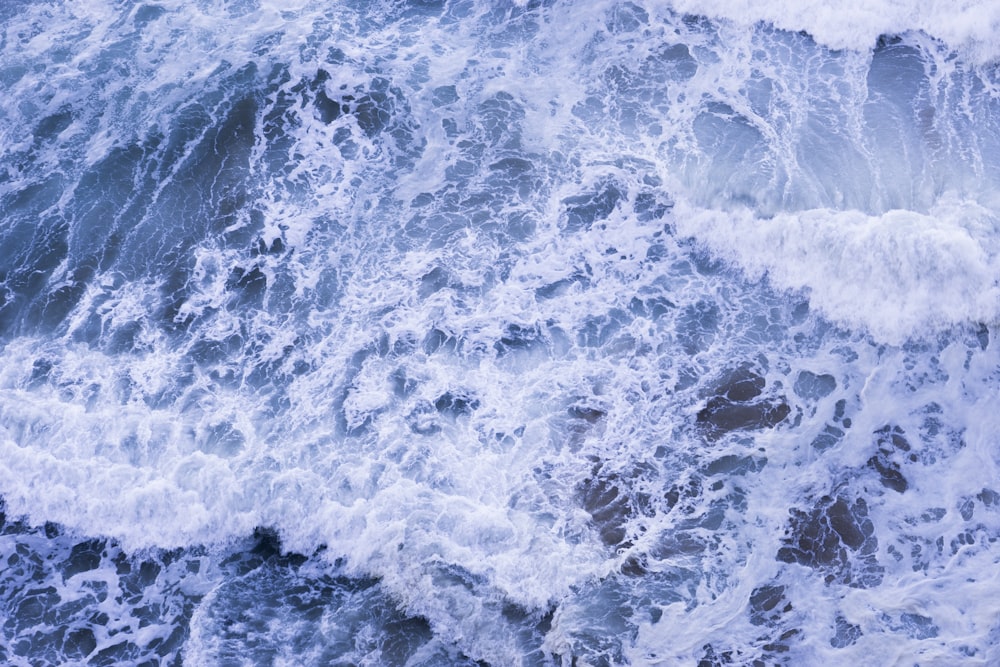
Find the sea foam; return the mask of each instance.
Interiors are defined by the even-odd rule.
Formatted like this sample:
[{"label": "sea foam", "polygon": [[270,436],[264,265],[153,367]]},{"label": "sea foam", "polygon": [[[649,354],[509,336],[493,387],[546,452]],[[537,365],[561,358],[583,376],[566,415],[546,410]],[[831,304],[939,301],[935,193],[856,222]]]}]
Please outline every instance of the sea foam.
[{"label": "sea foam", "polygon": [[[825,663],[915,656],[950,663],[995,657],[994,544],[1000,525],[995,438],[998,116],[987,28],[997,21],[990,5],[885,4],[872,10],[709,3],[479,3],[173,2],[155,6],[30,7],[10,18],[0,132],[8,141],[0,192],[5,217],[0,362],[0,486],[8,516],[26,516],[5,548],[60,555],[80,546],[26,525],[57,521],[75,535],[102,537],[65,568],[73,585],[103,581],[115,596],[130,554],[149,555],[170,577],[143,576],[147,601],[186,588],[182,610],[142,637],[146,601],[108,597],[135,621],[134,646],[102,633],[97,652],[180,654],[194,662],[286,660],[293,635],[304,655],[351,662],[410,655],[411,664],[693,664],[700,661]],[[35,584],[19,574],[9,607],[22,616],[2,648],[28,665]],[[65,583],[56,570],[35,581]]]},{"label": "sea foam", "polygon": [[850,1],[833,4],[820,0],[751,2],[747,0],[672,0],[671,4],[677,11],[729,20],[749,27],[763,21],[783,30],[808,32],[816,41],[832,49],[868,50],[874,46],[878,37],[885,35],[896,35],[911,31],[920,31],[946,42],[970,61],[984,64],[1000,58],[1000,5],[990,0],[966,0],[962,2],[949,2],[938,0],[881,0],[877,2]]},{"label": "sea foam", "polygon": [[733,261],[755,279],[765,275],[775,286],[807,292],[813,306],[832,319],[852,328],[865,328],[878,340],[899,345],[908,338],[966,322],[995,322],[1000,314],[1000,260],[996,241],[997,215],[972,202],[942,202],[926,214],[898,209],[874,216],[857,211],[817,209],[759,219],[746,209],[724,212],[678,205],[675,221],[680,232],[697,238],[714,252]]}]

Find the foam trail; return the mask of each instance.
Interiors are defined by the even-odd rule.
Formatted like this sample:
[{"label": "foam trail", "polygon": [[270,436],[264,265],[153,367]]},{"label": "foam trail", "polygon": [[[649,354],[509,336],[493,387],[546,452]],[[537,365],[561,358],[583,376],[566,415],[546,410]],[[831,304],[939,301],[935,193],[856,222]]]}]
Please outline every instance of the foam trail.
[{"label": "foam trail", "polygon": [[948,202],[937,205],[927,214],[894,210],[876,217],[855,211],[814,210],[757,220],[749,211],[721,212],[690,208],[678,212],[678,230],[695,237],[713,251],[739,265],[753,277],[767,276],[774,285],[793,290],[806,290],[812,304],[830,318],[852,328],[865,327],[876,339],[898,345],[923,331],[934,331],[970,321],[995,322],[1000,316],[1000,294],[996,215],[973,202]]}]

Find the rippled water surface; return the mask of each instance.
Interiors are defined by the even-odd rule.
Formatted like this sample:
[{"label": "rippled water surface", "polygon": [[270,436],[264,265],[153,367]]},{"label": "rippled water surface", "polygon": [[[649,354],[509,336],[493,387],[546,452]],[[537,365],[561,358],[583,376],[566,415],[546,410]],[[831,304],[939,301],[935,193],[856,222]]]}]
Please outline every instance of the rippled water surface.
[{"label": "rippled water surface", "polygon": [[950,13],[914,0],[905,16],[886,6],[869,40],[853,28],[872,8],[804,17],[766,2],[753,17],[717,1],[697,10],[684,2],[386,2],[382,1],[8,2],[0,9],[0,569],[0,661],[16,665],[750,665],[855,664],[990,665],[1000,660],[997,611],[1000,514],[997,320],[1000,313],[1000,96],[998,10],[974,1]]}]

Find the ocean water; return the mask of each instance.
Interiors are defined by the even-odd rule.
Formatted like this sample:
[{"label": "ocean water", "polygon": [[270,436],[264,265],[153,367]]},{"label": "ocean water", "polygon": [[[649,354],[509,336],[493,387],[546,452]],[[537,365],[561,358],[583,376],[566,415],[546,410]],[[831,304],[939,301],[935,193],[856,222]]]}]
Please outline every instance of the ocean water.
[{"label": "ocean water", "polygon": [[991,0],[840,3],[729,0],[592,2],[229,0],[6,0],[0,11],[0,663],[15,665],[579,665],[997,665],[1000,661],[1000,114],[1000,6]]}]

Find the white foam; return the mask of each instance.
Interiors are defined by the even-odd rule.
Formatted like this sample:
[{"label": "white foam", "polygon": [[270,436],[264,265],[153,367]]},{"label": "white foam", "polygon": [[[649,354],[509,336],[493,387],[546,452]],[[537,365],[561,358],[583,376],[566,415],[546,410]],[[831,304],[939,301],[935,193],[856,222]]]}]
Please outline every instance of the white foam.
[{"label": "white foam", "polygon": [[[805,291],[816,309],[846,327],[864,329],[881,342],[897,342],[961,322],[993,322],[1000,314],[997,228],[995,107],[989,90],[995,77],[988,68],[969,67],[926,38],[911,36],[898,52],[871,52],[880,33],[953,25],[1000,20],[998,5],[978,2],[953,7],[930,2],[848,3],[827,11],[815,3],[680,2],[674,8],[733,21],[720,29],[689,28],[675,17],[647,6],[649,30],[677,26],[654,40],[638,30],[594,41],[599,57],[573,51],[580,74],[567,68],[553,98],[578,113],[592,147],[581,152],[597,162],[602,152],[640,156],[656,167],[668,193],[677,201],[673,217],[677,229],[756,278],[766,275],[779,288]],[[818,30],[824,44],[858,50],[831,54],[801,38],[759,29],[758,21],[772,21],[785,30]],[[669,58],[655,52],[650,44],[683,44]],[[582,34],[593,29],[593,18],[581,18],[575,27]],[[689,74],[657,79],[674,67],[686,67]]]},{"label": "white foam", "polygon": [[[844,471],[872,482],[874,502],[883,503],[880,544],[890,544],[911,499],[951,507],[987,484],[992,469],[969,476],[979,459],[991,461],[991,392],[979,388],[974,409],[962,414],[967,388],[941,381],[918,392],[900,391],[912,378],[892,369],[912,361],[855,341],[855,363],[827,350],[809,357],[813,329],[845,346],[850,339],[796,314],[781,294],[723,271],[701,270],[655,214],[643,222],[634,209],[639,196],[676,196],[673,226],[758,279],[808,293],[814,310],[887,343],[958,322],[997,320],[1000,298],[996,213],[973,196],[992,188],[978,179],[960,195],[914,202],[915,211],[779,210],[771,217],[697,194],[700,171],[682,187],[652,185],[678,176],[663,160],[663,145],[608,106],[583,129],[573,111],[587,95],[612,101],[614,89],[591,90],[614,65],[641,71],[650,51],[629,46],[685,38],[671,14],[651,40],[637,27],[629,44],[605,31],[605,4],[579,11],[545,8],[537,30],[495,38],[476,19],[422,26],[402,43],[392,26],[377,36],[318,37],[359,57],[327,84],[332,96],[344,80],[356,95],[377,71],[402,88],[427,149],[414,171],[392,167],[392,146],[356,134],[366,160],[342,158],[332,138],[353,126],[349,114],[328,125],[304,113],[297,131],[296,188],[270,183],[264,196],[267,240],[281,237],[294,252],[263,267],[269,281],[287,260],[297,306],[292,317],[230,312],[228,277],[242,255],[199,246],[182,314],[201,319],[190,335],[211,343],[239,332],[245,347],[215,365],[186,358],[194,341],[171,341],[143,316],[161,296],[155,283],[93,285],[56,340],[17,338],[0,351],[0,485],[11,512],[119,539],[127,549],[225,542],[262,525],[276,527],[286,548],[309,554],[322,544],[354,574],[377,577],[398,602],[471,655],[508,665],[517,643],[501,633],[503,601],[537,611],[560,605],[551,646],[572,647],[582,624],[596,623],[586,588],[614,578],[626,557],[603,543],[578,495],[598,461],[622,490],[663,498],[676,473],[699,475],[704,456],[762,448],[770,461],[763,472],[744,475],[732,500],[721,487],[692,500],[698,517],[716,501],[728,503],[722,530],[696,529],[706,550],[675,557],[703,579],[640,634],[637,648],[696,660],[708,635],[753,643],[762,631],[745,616],[749,592],[781,575],[811,583],[829,621],[843,592],[803,566],[785,568],[774,559],[792,506],[808,510],[814,493],[826,493]],[[712,378],[727,364],[768,357],[768,386],[791,396],[792,370],[836,373],[838,393],[793,407],[801,421],[739,440],[707,443],[691,425],[705,397],[681,386],[680,377]],[[874,474],[863,469],[889,405],[907,419],[928,400],[940,401],[955,421],[973,424],[966,455],[906,475],[917,491],[884,501]],[[670,136],[681,134],[703,111],[704,94],[737,109],[757,52],[769,60],[768,39],[741,56],[701,35],[688,42],[703,68],[692,83],[671,80],[670,114],[632,97]],[[917,29],[946,8],[924,3],[925,18],[901,16],[898,2],[858,35],[849,31],[871,13],[860,6],[837,16],[772,5],[678,2],[674,6],[750,23],[765,19],[792,30],[814,26],[822,43],[870,47],[881,21]],[[239,64],[268,27],[249,18],[214,32],[210,21],[193,19],[215,51],[160,68],[145,90],[176,94],[186,71],[207,73],[223,55]],[[108,353],[73,342],[94,311],[109,330],[140,321],[143,345],[130,352]],[[690,517],[661,507],[629,520],[633,554],[646,555]],[[535,179],[494,209],[488,164],[514,153],[531,158]],[[566,230],[566,198],[595,192],[609,178],[623,194],[607,217]],[[971,348],[960,342],[942,356],[947,375],[984,387],[992,382],[996,346],[964,368]],[[850,403],[855,428],[823,453],[810,446],[841,398]],[[477,135],[480,105],[506,91],[528,120],[503,122]],[[448,391],[473,394],[480,406],[458,416],[429,408]],[[240,382],[265,360],[294,378],[264,389]],[[171,13],[150,29],[162,49],[184,50],[172,31],[189,19]],[[531,216],[534,231],[512,241],[496,231],[511,208]],[[450,214],[457,230],[424,227],[411,197],[432,192],[424,209]],[[294,56],[288,88],[314,77],[323,54]],[[459,99],[445,109],[432,106],[426,92],[458,82]],[[475,158],[482,172],[467,182],[449,182],[448,167]],[[943,605],[895,605],[880,601],[891,614],[923,609],[945,628]],[[774,69],[773,82],[809,84],[795,63]],[[506,325],[539,330],[538,340],[503,342]],[[863,55],[851,59],[852,93],[866,86]],[[603,410],[596,422],[570,416],[578,400]],[[442,330],[460,341],[429,351],[422,341]],[[167,127],[177,100],[147,110]],[[718,322],[696,323],[701,305],[716,309]],[[449,274],[445,286],[423,285],[436,268]],[[885,623],[868,619],[866,631],[885,640]],[[952,19],[971,17],[986,4],[965,4]],[[939,473],[947,491],[925,497]],[[461,144],[478,144],[483,156],[469,159]],[[837,76],[840,56],[819,55]],[[775,122],[768,138],[787,136],[787,126]],[[310,31],[303,19],[286,46]],[[648,298],[660,299],[658,314],[639,304]],[[817,55],[807,39],[788,47]],[[636,479],[637,461],[656,479]],[[459,138],[446,132],[441,119],[452,120]],[[973,565],[990,565],[985,546]],[[855,116],[833,114],[837,129]],[[985,619],[989,603],[969,603]],[[316,288],[334,272],[337,287]],[[949,536],[963,527],[951,512]],[[685,624],[683,643],[669,621]],[[951,583],[967,574],[957,561]],[[746,517],[736,497],[746,493]]]},{"label": "white foam", "polygon": [[973,62],[984,63],[996,60],[1000,55],[1000,4],[992,0],[964,0],[957,2],[946,0],[855,0],[833,3],[820,0],[670,0],[676,11],[730,20],[748,26],[761,22],[768,22],[781,29],[792,31],[804,30],[820,43],[831,48],[865,51],[873,47],[879,36],[899,34],[909,31],[921,31],[946,42]]},{"label": "white foam", "polygon": [[695,237],[714,252],[736,263],[755,279],[765,275],[780,288],[807,291],[812,305],[842,325],[867,329],[878,340],[895,344],[933,329],[966,322],[994,322],[1000,314],[1000,249],[996,243],[997,217],[977,204],[963,201],[946,201],[933,208],[929,214],[898,210],[875,216],[855,211],[812,210],[779,214],[769,219],[758,218],[745,209],[728,212],[697,208],[679,203],[675,222],[680,233]]}]

